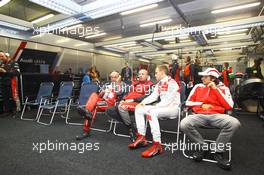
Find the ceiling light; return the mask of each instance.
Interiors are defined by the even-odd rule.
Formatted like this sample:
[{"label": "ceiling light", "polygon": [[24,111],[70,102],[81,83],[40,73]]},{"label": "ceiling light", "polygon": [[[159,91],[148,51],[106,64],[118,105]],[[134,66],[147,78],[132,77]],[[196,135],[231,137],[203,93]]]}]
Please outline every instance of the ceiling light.
[{"label": "ceiling light", "polygon": [[108,47],[104,47],[105,49],[113,51],[122,53],[126,53],[127,51],[119,49]]},{"label": "ceiling light", "polygon": [[219,38],[226,38],[240,36],[245,36],[247,34],[245,33],[239,33],[241,34],[228,35],[223,35],[217,37]]},{"label": "ceiling light", "polygon": [[221,51],[226,50],[232,50],[234,48],[222,48],[220,49]]},{"label": "ceiling light", "polygon": [[168,18],[169,19],[158,20],[160,21],[155,21],[148,23],[140,24],[140,27],[145,27],[152,26],[157,24],[161,24],[168,23],[172,21],[172,19]]},{"label": "ceiling light", "polygon": [[54,16],[54,14],[49,14],[47,15],[46,15],[37,19],[36,19],[31,22],[35,24],[36,23],[40,23],[38,22],[44,21]]},{"label": "ceiling light", "polygon": [[63,28],[61,31],[66,31],[74,29],[81,27],[83,27],[83,25],[81,24],[77,24],[79,25],[76,25],[68,27]]},{"label": "ceiling light", "polygon": [[122,38],[122,36],[115,36],[117,37],[112,37],[104,39],[103,41],[108,41]]},{"label": "ceiling light", "polygon": [[248,29],[241,29],[237,30],[233,30],[229,31],[220,32],[216,33],[220,35],[228,34],[239,33],[248,31]]},{"label": "ceiling light", "polygon": [[80,13],[82,9],[82,7],[75,2],[71,0],[65,0],[61,1],[55,0],[28,0],[39,5],[53,10],[63,14],[70,15],[74,15]]},{"label": "ceiling light", "polygon": [[120,14],[124,16],[125,15],[127,15],[139,12],[151,9],[158,7],[158,4],[150,4],[152,5],[145,6],[138,8],[127,11],[120,13]]},{"label": "ceiling light", "polygon": [[138,59],[140,61],[150,63],[150,61],[146,59],[140,59],[142,58]]},{"label": "ceiling light", "polygon": [[79,44],[75,44],[74,47],[86,46],[90,44],[87,43],[83,43]]},{"label": "ceiling light", "polygon": [[254,3],[247,4],[231,7],[225,8],[211,11],[211,13],[215,14],[227,12],[232,11],[243,9],[257,6],[261,4],[260,2],[256,2]]},{"label": "ceiling light", "polygon": [[[189,34],[175,35],[171,34],[173,35],[159,37],[155,37],[153,40],[155,41],[158,40],[173,41],[174,41],[176,37],[181,39],[185,39],[189,38]],[[152,38],[148,38],[150,39],[146,39],[146,41],[152,41]]]},{"label": "ceiling light", "polygon": [[31,29],[31,28],[19,25],[11,23],[4,21],[0,21],[0,25],[6,27],[13,28],[14,29],[26,31]]},{"label": "ceiling light", "polygon": [[180,43],[192,42],[192,40],[188,39],[184,40],[180,40]]},{"label": "ceiling light", "polygon": [[4,6],[5,5],[11,1],[9,0],[1,0],[0,3],[0,7]]},{"label": "ceiling light", "polygon": [[83,13],[89,17],[93,19],[101,18],[102,17],[107,16],[118,13],[133,9],[159,2],[164,0],[161,0],[117,0],[107,1],[103,0],[98,0],[94,2],[86,5],[86,6],[83,7]]},{"label": "ceiling light", "polygon": [[135,41],[131,42],[127,42],[114,44],[104,46],[107,47],[114,47],[119,46],[117,47],[130,46],[135,46],[136,44],[136,42]]},{"label": "ceiling light", "polygon": [[68,42],[72,39],[67,38],[66,39],[62,39],[55,42],[59,44],[62,43]]},{"label": "ceiling light", "polygon": [[63,29],[67,26],[70,26],[82,23],[83,22],[73,17],[67,19],[51,24],[49,24],[43,27],[41,27],[35,31],[42,33],[46,33],[52,31],[54,31],[58,29],[61,30],[58,32],[62,32],[66,30]]},{"label": "ceiling light", "polygon": [[103,32],[102,33],[94,34],[95,35],[91,35],[84,37],[87,39],[94,38],[106,35],[108,33]]}]

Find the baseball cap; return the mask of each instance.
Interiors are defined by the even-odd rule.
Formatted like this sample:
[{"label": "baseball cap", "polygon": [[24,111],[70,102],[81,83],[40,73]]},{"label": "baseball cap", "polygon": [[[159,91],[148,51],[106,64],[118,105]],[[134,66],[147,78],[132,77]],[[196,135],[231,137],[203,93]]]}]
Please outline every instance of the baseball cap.
[{"label": "baseball cap", "polygon": [[219,78],[220,76],[220,74],[217,69],[213,68],[207,68],[205,71],[197,73],[201,76],[212,76],[216,78]]}]

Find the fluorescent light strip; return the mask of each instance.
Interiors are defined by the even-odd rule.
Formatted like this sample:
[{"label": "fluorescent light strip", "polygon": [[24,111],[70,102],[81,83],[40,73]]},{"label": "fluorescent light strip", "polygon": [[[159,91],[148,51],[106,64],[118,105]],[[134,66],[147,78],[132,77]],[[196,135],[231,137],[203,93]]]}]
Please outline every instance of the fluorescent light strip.
[{"label": "fluorescent light strip", "polygon": [[221,13],[232,11],[243,9],[257,6],[261,4],[260,2],[255,2],[257,3],[253,3],[242,5],[232,7],[220,9],[211,11],[212,14],[216,14]]},{"label": "fluorescent light strip", "polygon": [[[156,37],[153,39],[154,41],[158,40],[173,41],[174,41],[176,37],[181,39],[185,39],[189,38],[189,34],[184,34],[180,35],[172,35],[160,37]],[[146,41],[152,41],[152,38],[148,38],[150,39],[146,39]]]},{"label": "fluorescent light strip", "polygon": [[53,14],[49,14],[47,15],[46,15],[37,19],[33,20],[32,23],[35,23],[33,24],[38,23],[40,23],[38,22],[44,21],[48,19],[53,17],[55,15]]},{"label": "fluorescent light strip", "polygon": [[126,53],[127,52],[119,49],[108,47],[104,47],[105,49],[113,51],[122,53]]},{"label": "fluorescent light strip", "polygon": [[245,36],[247,34],[245,33],[239,33],[241,34],[228,35],[222,35],[217,37],[220,38],[225,38],[232,37],[241,36]]},{"label": "fluorescent light strip", "polygon": [[87,43],[83,43],[79,44],[75,44],[74,47],[86,46],[90,44]]},{"label": "fluorescent light strip", "polygon": [[112,37],[104,39],[103,41],[108,41],[122,38],[122,36],[115,36],[117,37]]},{"label": "fluorescent light strip", "polygon": [[108,45],[104,46],[107,47],[113,47],[120,46],[118,47],[125,46],[129,46],[134,45],[137,43],[135,42],[123,42],[125,43],[120,43]]},{"label": "fluorescent light strip", "polygon": [[93,19],[99,18],[101,17],[108,16],[113,14],[118,13],[129,10],[137,8],[144,6],[162,1],[164,0],[161,0],[124,0],[120,0],[118,1],[108,5],[106,5],[106,1],[103,1],[101,5],[97,6],[99,7],[95,9],[95,8],[90,11],[89,10],[85,11],[86,10],[84,7],[83,13],[89,17]]},{"label": "fluorescent light strip", "polygon": [[0,3],[0,7],[4,6],[5,5],[11,1],[9,0],[1,0]]},{"label": "fluorescent light strip", "polygon": [[76,25],[68,27],[63,28],[61,31],[67,31],[81,27],[83,27],[83,25],[81,24],[77,24],[79,25]]},{"label": "fluorescent light strip", "polygon": [[67,38],[68,39],[62,39],[57,41],[56,43],[60,44],[61,43],[69,42],[71,39]]},{"label": "fluorescent light strip", "polygon": [[140,59],[142,58],[138,59],[140,61],[150,63],[150,61],[145,59]]},{"label": "fluorescent light strip", "polygon": [[59,12],[63,14],[70,15],[72,15],[80,13],[82,9],[82,7],[73,1],[71,0],[65,0],[61,1],[55,0],[28,0],[30,1],[37,4],[53,10]]},{"label": "fluorescent light strip", "polygon": [[162,19],[164,20],[149,22],[151,23],[140,24],[140,27],[145,27],[152,26],[157,24],[161,24],[168,23],[172,21],[172,19],[168,18],[170,19]]},{"label": "fluorescent light strip", "polygon": [[108,33],[102,32],[104,33],[99,33],[94,35],[90,35],[85,37],[87,39],[94,38],[106,35]]},{"label": "fluorescent light strip", "polygon": [[138,8],[130,10],[120,13],[122,16],[131,14],[143,11],[151,9],[158,7],[158,4],[150,4],[152,5],[145,6]]},{"label": "fluorescent light strip", "polygon": [[57,22],[50,25],[44,26],[46,27],[41,27],[37,30],[35,31],[42,33],[46,33],[50,31],[59,29],[61,33],[62,32],[66,30],[62,29],[66,26],[69,26],[81,23],[83,22],[75,18],[71,17],[71,18]]},{"label": "fluorescent light strip", "polygon": [[222,35],[231,34],[236,33],[245,32],[249,30],[247,29],[240,29],[238,30],[233,30],[221,32],[217,32],[217,34]]},{"label": "fluorescent light strip", "polygon": [[0,25],[3,26],[15,29],[20,30],[26,31],[31,29],[31,28],[19,25],[11,23],[4,21],[0,21]]}]

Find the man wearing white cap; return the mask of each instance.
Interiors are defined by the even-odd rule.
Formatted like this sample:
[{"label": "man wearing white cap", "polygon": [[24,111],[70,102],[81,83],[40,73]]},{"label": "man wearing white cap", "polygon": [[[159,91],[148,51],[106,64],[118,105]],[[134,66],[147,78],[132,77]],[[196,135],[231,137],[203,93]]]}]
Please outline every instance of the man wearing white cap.
[{"label": "man wearing white cap", "polygon": [[200,149],[193,154],[193,160],[200,161],[204,158],[206,151],[205,151],[208,145],[205,142],[203,138],[197,130],[197,128],[202,127],[212,127],[222,129],[216,141],[215,148],[211,149],[211,151],[215,152],[214,157],[220,167],[226,169],[230,169],[231,165],[230,162],[223,157],[223,153],[227,148],[229,144],[230,147],[230,141],[235,132],[240,126],[240,122],[235,118],[229,115],[225,114],[225,110],[231,110],[233,107],[233,101],[228,87],[218,80],[220,73],[214,68],[208,68],[203,72],[198,72],[202,77],[202,83],[195,86],[192,90],[186,102],[186,106],[191,108],[195,114],[189,115],[181,121],[181,130],[193,141],[199,144],[201,149]]}]

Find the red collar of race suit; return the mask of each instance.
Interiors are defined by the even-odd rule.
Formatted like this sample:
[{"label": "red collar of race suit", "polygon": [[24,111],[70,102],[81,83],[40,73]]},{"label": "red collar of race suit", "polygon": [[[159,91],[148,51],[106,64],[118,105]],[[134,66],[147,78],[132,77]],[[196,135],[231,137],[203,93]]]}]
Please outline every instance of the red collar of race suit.
[{"label": "red collar of race suit", "polygon": [[164,92],[168,91],[168,87],[169,83],[172,79],[171,77],[167,76],[165,77],[161,80],[160,81],[158,84],[158,92],[161,93],[162,91],[166,91]]}]

